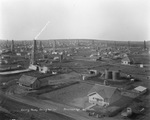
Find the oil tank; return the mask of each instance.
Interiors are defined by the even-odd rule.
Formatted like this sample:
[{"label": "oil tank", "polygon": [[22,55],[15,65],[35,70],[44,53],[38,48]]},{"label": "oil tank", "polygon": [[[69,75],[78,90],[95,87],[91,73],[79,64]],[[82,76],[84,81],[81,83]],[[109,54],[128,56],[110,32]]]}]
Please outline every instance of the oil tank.
[{"label": "oil tank", "polygon": [[105,71],[105,79],[112,79],[112,71],[111,71],[107,69]]},{"label": "oil tank", "polygon": [[120,70],[118,71],[113,71],[113,80],[119,80],[120,78]]}]

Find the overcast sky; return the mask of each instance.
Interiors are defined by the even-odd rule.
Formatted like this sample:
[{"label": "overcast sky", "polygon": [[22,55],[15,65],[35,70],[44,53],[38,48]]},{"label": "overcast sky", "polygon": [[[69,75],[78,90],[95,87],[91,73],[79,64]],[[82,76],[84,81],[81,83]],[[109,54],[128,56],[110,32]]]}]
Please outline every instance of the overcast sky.
[{"label": "overcast sky", "polygon": [[150,30],[149,32],[150,25],[148,22],[150,21],[149,12],[149,0],[0,0],[0,39],[6,39],[10,40],[12,39],[17,40],[22,39],[20,40],[25,40],[29,39],[30,40],[34,39],[46,24],[48,24],[44,31],[36,39],[71,39],[82,38],[106,40],[150,40]]}]

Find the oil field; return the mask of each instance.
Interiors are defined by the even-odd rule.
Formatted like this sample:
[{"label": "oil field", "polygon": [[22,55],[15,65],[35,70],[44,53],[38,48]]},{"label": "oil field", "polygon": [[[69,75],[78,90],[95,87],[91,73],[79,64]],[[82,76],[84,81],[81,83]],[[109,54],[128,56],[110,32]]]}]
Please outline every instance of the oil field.
[{"label": "oil field", "polygon": [[149,120],[150,116],[150,41],[150,4],[149,0],[0,0],[0,120]]},{"label": "oil field", "polygon": [[99,119],[116,120],[130,119],[143,120],[148,120],[149,116],[149,81],[150,77],[149,60],[149,41],[137,42],[126,42],[116,41],[90,40],[77,40],[73,39],[71,40],[44,40],[22,41],[1,41],[1,53],[0,88],[1,92],[0,103],[0,119],[26,120],[30,120],[34,119],[39,120],[48,120],[49,118],[53,120],[95,120]]}]

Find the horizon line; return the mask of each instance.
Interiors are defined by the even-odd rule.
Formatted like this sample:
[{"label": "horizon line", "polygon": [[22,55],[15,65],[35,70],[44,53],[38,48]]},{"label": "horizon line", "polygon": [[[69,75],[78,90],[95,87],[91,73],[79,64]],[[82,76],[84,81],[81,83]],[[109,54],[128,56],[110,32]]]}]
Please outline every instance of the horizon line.
[{"label": "horizon line", "polygon": [[121,40],[107,39],[94,39],[80,38],[74,38],[68,39],[70,38],[66,39],[68,38],[64,39],[66,38],[61,38],[57,39],[0,39],[0,41],[13,41],[11,40],[18,41],[26,41],[39,40],[90,40],[103,41],[120,41],[121,42],[130,41],[133,42],[131,41],[136,42],[149,41],[150,41],[150,40]]}]

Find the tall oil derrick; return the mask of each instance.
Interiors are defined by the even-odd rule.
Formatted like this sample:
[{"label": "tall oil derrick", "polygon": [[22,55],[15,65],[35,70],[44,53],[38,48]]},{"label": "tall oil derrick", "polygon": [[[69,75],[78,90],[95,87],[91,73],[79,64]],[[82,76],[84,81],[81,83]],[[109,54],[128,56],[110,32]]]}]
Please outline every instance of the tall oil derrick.
[{"label": "tall oil derrick", "polygon": [[80,42],[78,38],[77,42],[77,46],[80,46]]},{"label": "tall oil derrick", "polygon": [[25,49],[26,47],[25,41],[22,41],[21,45],[24,50],[27,50]]},{"label": "tall oil derrick", "polygon": [[116,41],[114,41],[114,46],[116,49],[117,46]]},{"label": "tall oil derrick", "polygon": [[144,49],[145,51],[147,47],[146,46],[146,41],[144,39]]},{"label": "tall oil derrick", "polygon": [[42,52],[43,52],[42,40],[41,42],[40,40],[39,51]]},{"label": "tall oil derrick", "polygon": [[93,39],[92,41],[92,46],[94,46],[95,45],[95,41]]},{"label": "tall oil derrick", "polygon": [[5,46],[7,48],[9,48],[9,43],[7,39]]},{"label": "tall oil derrick", "polygon": [[26,41],[24,41],[23,46],[25,51],[29,50],[27,48],[27,46],[28,46]]},{"label": "tall oil derrick", "polygon": [[128,48],[130,48],[130,41],[128,41]]},{"label": "tall oil derrick", "polygon": [[31,56],[31,64],[35,65],[36,63],[36,57],[37,47],[36,40],[33,40],[33,46]]},{"label": "tall oil derrick", "polygon": [[50,43],[50,39],[48,43],[49,47],[50,49],[52,46],[51,41]]},{"label": "tall oil derrick", "polygon": [[54,40],[53,43],[53,52],[56,52],[56,40]]},{"label": "tall oil derrick", "polygon": [[109,46],[109,42],[107,40],[105,43],[106,48],[107,47]]},{"label": "tall oil derrick", "polygon": [[14,40],[12,40],[11,47],[11,52],[14,53],[15,52],[14,47]]}]

